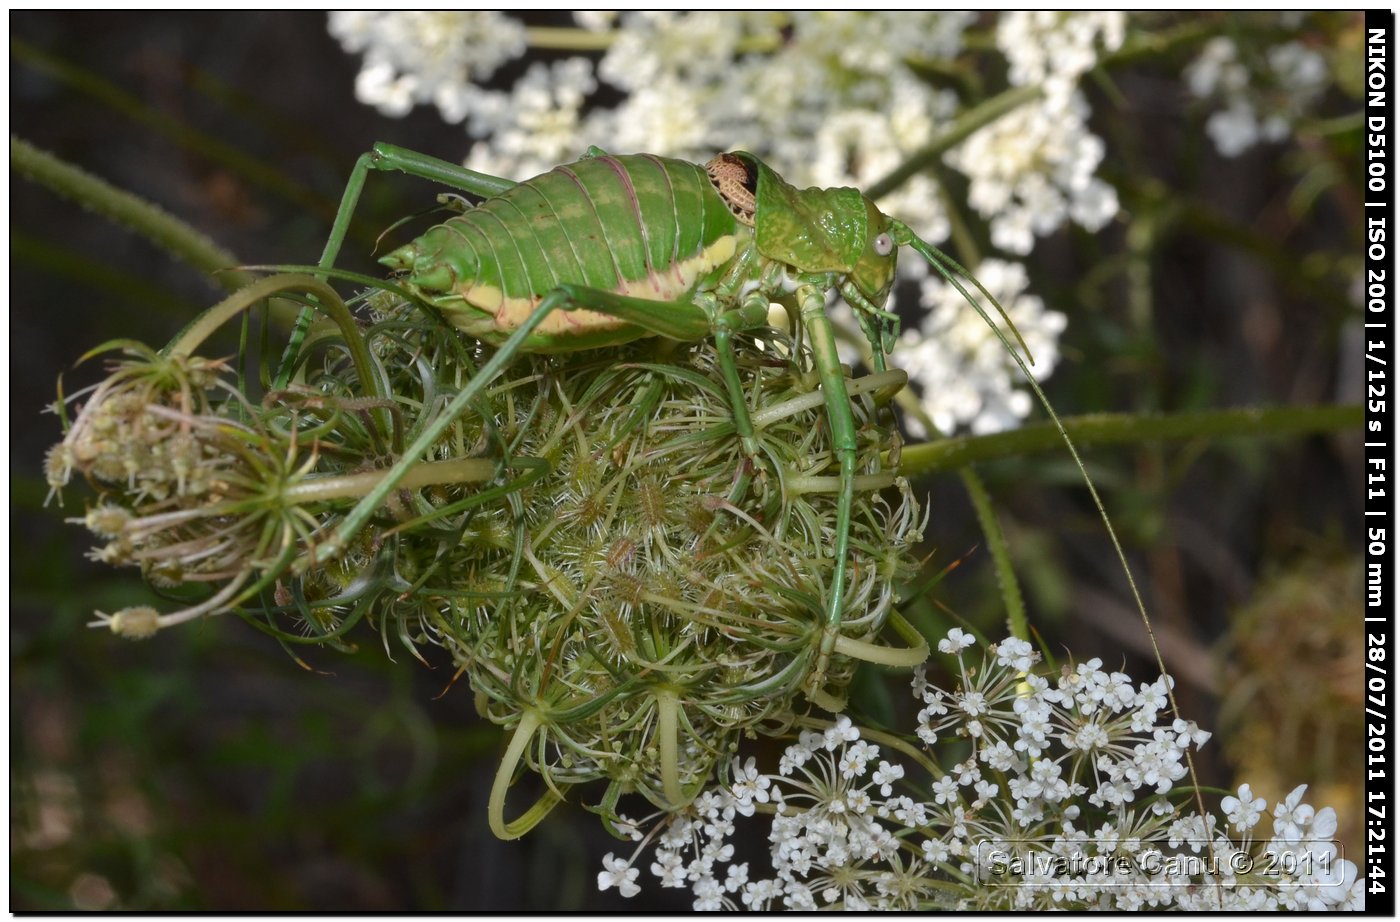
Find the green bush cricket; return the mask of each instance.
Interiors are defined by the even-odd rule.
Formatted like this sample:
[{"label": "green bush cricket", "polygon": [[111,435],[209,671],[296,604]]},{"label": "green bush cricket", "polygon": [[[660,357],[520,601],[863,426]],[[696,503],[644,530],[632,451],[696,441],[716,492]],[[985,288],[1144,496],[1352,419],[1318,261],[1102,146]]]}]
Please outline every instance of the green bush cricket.
[{"label": "green bush cricket", "polygon": [[[345,192],[319,268],[330,269],[335,259],[369,171],[403,171],[486,199],[382,259],[416,295],[436,307],[458,328],[499,348],[434,425],[425,430],[374,490],[364,497],[314,555],[320,560],[339,552],[440,434],[519,352],[561,352],[614,345],[650,335],[688,342],[714,336],[738,434],[753,458],[753,424],[735,363],[732,336],[768,325],[770,304],[779,303],[810,343],[839,465],[836,530],[827,593],[805,688],[811,699],[831,709],[840,703],[822,690],[830,656],[839,646],[856,457],[855,423],[825,299],[835,290],[852,306],[870,344],[874,370],[882,372],[899,331],[897,316],[883,308],[893,284],[899,245],[913,247],[997,329],[956,277],[967,272],[853,188],[796,189],[751,153],[721,153],[705,166],[643,154],[613,157],[593,147],[583,159],[518,184],[384,143],[359,159]],[[915,666],[927,650],[886,650],[880,662]],[[303,313],[277,385],[284,384],[310,315]],[[742,494],[753,472],[736,472],[735,495]]]}]

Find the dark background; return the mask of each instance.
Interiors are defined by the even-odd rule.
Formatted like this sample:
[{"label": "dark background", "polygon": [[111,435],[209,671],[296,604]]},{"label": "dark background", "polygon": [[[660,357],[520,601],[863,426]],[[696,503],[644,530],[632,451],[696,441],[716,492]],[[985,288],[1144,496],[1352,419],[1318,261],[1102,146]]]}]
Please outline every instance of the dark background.
[{"label": "dark background", "polygon": [[[429,670],[397,651],[392,663],[368,631],[356,656],[306,649],[303,670],[268,639],[232,619],[205,620],[136,644],[84,627],[94,608],[109,611],[150,598],[132,576],[87,562],[88,534],[62,519],[83,512],[82,490],[44,509],[43,454],[61,435],[48,406],[61,372],[67,392],[96,379],[97,365],[72,366],[81,353],[115,336],[162,344],[221,290],[147,243],[30,183],[11,178],[11,909],[412,910],[685,908],[688,896],[647,886],[637,902],[595,890],[601,855],[629,848],[602,833],[596,818],[570,802],[521,842],[499,844],[485,827],[486,790],[503,746],[498,730],[476,718],[466,687],[449,691],[450,664]],[[1096,238],[1066,232],[1036,247],[1031,288],[1070,316],[1063,363],[1048,388],[1061,414],[1359,401],[1358,345],[1343,330],[1355,313],[1339,258],[1359,255],[1355,196],[1344,176],[1303,210],[1291,199],[1310,160],[1350,170],[1345,138],[1222,161],[1203,136],[1179,80],[1187,54],[1114,73],[1121,104],[1090,87],[1096,129],[1114,153],[1101,170],[1123,190],[1124,217]],[[1248,780],[1272,798],[1311,780],[1310,803],[1337,805],[1347,833],[1359,749],[1359,584],[1360,435],[1285,440],[1241,439],[1093,451],[1088,463],[1128,546],[1187,715],[1234,741],[1201,758],[1205,782],[1229,788]],[[11,13],[11,131],[195,224],[246,263],[314,263],[353,160],[379,138],[454,160],[466,155],[468,137],[428,108],[390,121],[352,99],[358,64],[327,35],[322,14]],[[1098,657],[1144,681],[1154,676],[1120,571],[1067,460],[1057,452],[984,468],[1037,626],[1060,659]],[[910,603],[921,624],[946,631],[951,610],[998,638],[999,605],[982,542],[955,476],[921,481],[933,507],[928,549],[934,571],[965,557],[932,598]],[[403,177],[373,176],[341,265],[367,271],[378,230],[431,204],[433,190]],[[1354,101],[1337,94],[1325,115],[1356,111]],[[888,694],[904,710],[904,679],[892,677]],[[55,72],[52,59],[84,74]]]}]

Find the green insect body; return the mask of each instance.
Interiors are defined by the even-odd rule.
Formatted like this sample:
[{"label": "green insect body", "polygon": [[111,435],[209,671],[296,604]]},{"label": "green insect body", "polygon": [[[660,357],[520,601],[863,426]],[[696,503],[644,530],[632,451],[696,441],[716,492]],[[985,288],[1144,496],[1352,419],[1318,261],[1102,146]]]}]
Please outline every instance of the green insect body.
[{"label": "green insect body", "polygon": [[[894,249],[875,253],[868,242],[888,231],[888,220],[854,189],[796,190],[749,154],[723,154],[704,166],[648,155],[611,156],[600,153],[526,181],[439,226],[382,260],[388,267],[408,272],[407,281],[465,332],[498,345],[561,285],[570,283],[621,296],[668,303],[712,293],[721,311],[742,294],[789,302],[795,285],[803,281],[824,289],[849,276],[858,304],[883,305],[893,278]],[[524,351],[553,352],[620,344],[649,332],[613,314],[581,309],[548,315],[520,346]]]}]

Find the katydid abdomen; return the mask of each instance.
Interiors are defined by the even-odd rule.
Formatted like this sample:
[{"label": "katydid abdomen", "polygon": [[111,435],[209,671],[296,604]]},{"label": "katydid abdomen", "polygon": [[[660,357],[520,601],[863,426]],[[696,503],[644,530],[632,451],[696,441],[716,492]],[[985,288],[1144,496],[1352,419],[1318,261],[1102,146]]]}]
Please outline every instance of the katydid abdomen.
[{"label": "katydid abdomen", "polygon": [[[542,298],[565,283],[650,301],[682,301],[726,273],[739,253],[752,245],[752,229],[739,221],[715,189],[704,166],[647,155],[599,155],[562,166],[518,185],[435,227],[382,260],[390,267],[408,272],[406,281],[461,329],[482,340],[499,344],[535,310]],[[647,334],[621,317],[584,309],[554,312],[543,320],[521,347],[527,351],[550,352],[619,344]]]}]

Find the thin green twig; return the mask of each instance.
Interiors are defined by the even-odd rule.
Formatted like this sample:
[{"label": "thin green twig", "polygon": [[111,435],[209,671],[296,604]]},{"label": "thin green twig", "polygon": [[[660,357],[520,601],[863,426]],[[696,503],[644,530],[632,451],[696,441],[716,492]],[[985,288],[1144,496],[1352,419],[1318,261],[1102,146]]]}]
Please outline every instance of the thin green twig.
[{"label": "thin green twig", "polygon": [[1023,598],[1011,559],[1007,543],[984,485],[971,466],[964,466],[959,473],[974,509],[993,561],[997,581],[1006,608],[1008,628],[1013,636],[1027,641],[1031,639]]},{"label": "thin green twig", "polygon": [[283,172],[233,146],[193,128],[180,119],[158,110],[107,80],[80,67],[13,38],[10,45],[12,59],[90,96],[158,133],[249,180],[253,184],[272,191],[290,201],[324,215],[333,214],[334,202]]},{"label": "thin green twig", "polygon": [[[1080,446],[1133,443],[1204,438],[1214,439],[1241,436],[1298,436],[1360,427],[1364,418],[1361,405],[1338,405],[1236,409],[1201,411],[1165,415],[1095,414],[1062,420],[1069,435]],[[1063,448],[1063,439],[1051,423],[1040,423],[993,435],[956,437],[902,448],[901,471],[906,477],[917,477],[987,461]]]},{"label": "thin green twig", "polygon": [[864,193],[871,199],[878,199],[899,187],[910,178],[938,161],[946,151],[960,143],[976,131],[1021,106],[1039,98],[1042,93],[1040,85],[1011,88],[960,114],[941,135],[914,153],[887,175],[870,186]]},{"label": "thin green twig", "polygon": [[225,271],[240,263],[236,256],[218,245],[198,230],[152,203],[117,187],[12,135],[11,140],[11,166],[16,173],[42,185],[61,197],[71,200],[136,233],[176,258],[206,273],[215,274],[215,280],[226,289],[235,290],[252,282],[256,278],[247,272]]}]

